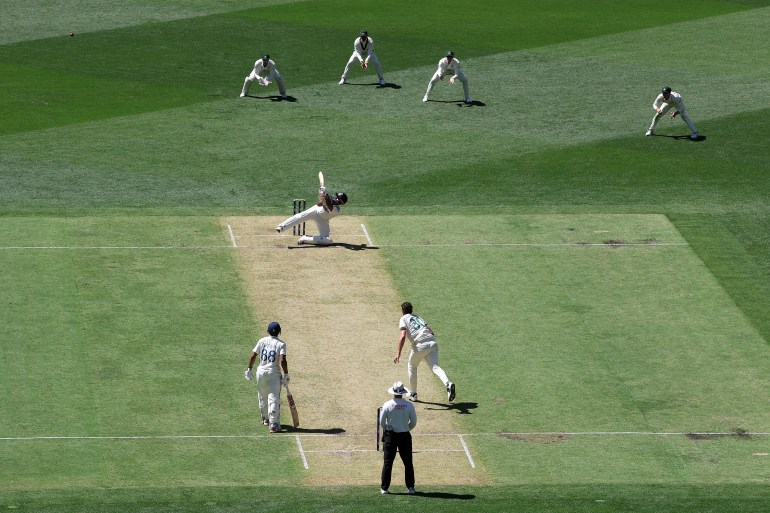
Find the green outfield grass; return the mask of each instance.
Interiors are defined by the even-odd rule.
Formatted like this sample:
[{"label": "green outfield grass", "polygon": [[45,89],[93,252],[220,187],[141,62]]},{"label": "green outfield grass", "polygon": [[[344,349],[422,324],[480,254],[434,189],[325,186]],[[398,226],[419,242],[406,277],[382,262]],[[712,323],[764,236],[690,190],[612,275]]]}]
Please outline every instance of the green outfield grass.
[{"label": "green outfield grass", "polygon": [[[770,160],[767,155],[770,90],[765,45],[770,9],[768,0],[704,0],[628,2],[600,1],[448,1],[355,3],[345,0],[214,2],[207,0],[48,3],[11,0],[0,18],[0,274],[0,439],[0,468],[0,508],[23,511],[400,511],[761,512],[768,502],[768,443],[770,423],[765,405],[770,333]],[[364,215],[399,292],[413,302],[439,332],[443,365],[461,387],[462,407],[451,409],[488,485],[419,487],[421,497],[380,497],[372,487],[305,487],[294,438],[253,438],[253,396],[240,376],[256,328],[266,320],[254,317],[218,216],[285,214],[292,197],[313,197],[319,168],[331,186],[349,193],[348,213]],[[681,92],[704,140],[692,143],[682,121],[663,119],[654,138],[644,138],[654,96],[664,83]],[[336,84],[361,27],[373,36],[389,87],[375,87],[376,74],[354,70],[347,87]],[[460,87],[439,83],[427,105],[420,101],[436,63],[448,48],[455,49],[469,78],[474,105],[465,108]],[[237,98],[254,60],[265,51],[275,57],[292,101],[275,102],[276,87],[251,89],[255,98]],[[211,434],[247,438],[37,439],[46,436],[202,436]],[[698,430],[734,434],[708,438],[683,436]]]}]

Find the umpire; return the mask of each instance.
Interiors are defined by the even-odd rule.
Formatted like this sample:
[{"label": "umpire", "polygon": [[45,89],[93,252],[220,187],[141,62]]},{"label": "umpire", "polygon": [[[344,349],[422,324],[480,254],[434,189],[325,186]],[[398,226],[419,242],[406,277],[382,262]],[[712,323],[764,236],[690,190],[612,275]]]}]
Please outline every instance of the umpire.
[{"label": "umpire", "polygon": [[400,381],[395,383],[387,391],[395,397],[383,404],[379,420],[380,425],[383,429],[383,443],[384,461],[381,476],[381,494],[388,494],[391,481],[392,467],[397,451],[405,467],[405,483],[410,495],[415,495],[414,485],[415,481],[412,454],[412,438],[410,432],[416,425],[417,421],[415,407],[402,397],[409,392]]}]

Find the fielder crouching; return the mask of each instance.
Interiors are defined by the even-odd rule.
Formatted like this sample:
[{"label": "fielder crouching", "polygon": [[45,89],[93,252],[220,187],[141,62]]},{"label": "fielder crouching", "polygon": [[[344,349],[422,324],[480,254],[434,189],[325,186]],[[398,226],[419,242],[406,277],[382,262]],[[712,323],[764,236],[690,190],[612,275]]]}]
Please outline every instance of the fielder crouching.
[{"label": "fielder crouching", "polygon": [[287,219],[276,227],[276,231],[279,233],[286,229],[304,222],[313,221],[316,225],[318,229],[318,235],[310,236],[304,235],[298,240],[297,244],[303,244],[325,246],[331,245],[333,241],[330,236],[330,226],[329,221],[340,213],[341,206],[347,203],[347,195],[343,192],[338,192],[332,195],[327,192],[326,188],[322,186],[319,191],[317,204]]}]

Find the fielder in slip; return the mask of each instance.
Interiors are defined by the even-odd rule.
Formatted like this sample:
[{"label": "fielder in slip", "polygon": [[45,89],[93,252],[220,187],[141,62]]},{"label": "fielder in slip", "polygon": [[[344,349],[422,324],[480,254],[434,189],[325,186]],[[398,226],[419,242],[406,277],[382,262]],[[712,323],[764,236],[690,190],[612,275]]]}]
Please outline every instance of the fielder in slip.
[{"label": "fielder in slip", "polygon": [[[271,322],[268,326],[267,331],[269,336],[261,338],[253,350],[244,377],[247,381],[251,381],[253,377],[253,368],[255,361],[259,360],[256,375],[258,394],[258,401],[263,425],[269,425],[269,433],[280,433],[280,399],[281,385],[288,385],[289,380],[288,367],[286,356],[286,344],[277,336],[282,332],[279,322]],[[280,375],[283,369],[283,376]]]},{"label": "fielder in slip", "polygon": [[679,93],[672,91],[671,87],[665,86],[653,102],[653,107],[656,112],[646,133],[646,136],[652,136],[659,120],[675,105],[676,109],[670,117],[674,118],[678,116],[687,124],[691,131],[690,139],[695,140],[699,138],[699,134],[693,122],[686,112],[683,98]]},{"label": "fielder in slip", "polygon": [[[347,195],[343,192],[338,192],[332,195],[329,194],[325,186],[321,185],[319,189],[317,204],[288,218],[276,227],[276,231],[280,233],[286,229],[304,222],[313,221],[316,225],[318,229],[318,235],[309,236],[304,234],[298,241],[297,244],[301,245],[305,244],[310,245],[327,246],[334,243],[330,236],[330,228],[329,221],[340,213],[342,205],[346,204],[348,200]],[[323,181],[323,175],[319,172],[319,180]]]},{"label": "fielder in slip", "polygon": [[354,50],[346,65],[339,83],[341,85],[345,84],[351,68],[354,62],[359,61],[362,69],[367,69],[370,62],[374,64],[379,80],[380,86],[384,86],[385,82],[380,64],[374,50],[374,42],[368,35],[368,30],[361,30],[359,36],[354,42]]},{"label": "fielder in slip", "polygon": [[427,89],[422,102],[428,102],[430,93],[437,82],[444,79],[447,71],[452,71],[453,74],[448,81],[453,85],[458,78],[463,85],[464,95],[466,104],[471,104],[472,102],[469,91],[469,86],[467,78],[461,69],[460,61],[454,58],[454,52],[450,50],[445,53],[445,58],[440,59],[437,70],[432,77],[428,85]]},{"label": "fielder in slip", "polygon": [[245,79],[240,97],[244,97],[248,95],[251,84],[256,79],[261,86],[267,87],[270,83],[270,79],[274,79],[278,85],[280,94],[283,99],[287,98],[286,90],[283,78],[276,68],[274,60],[271,60],[269,55],[265,54],[260,59],[255,62],[254,67],[250,74]]}]

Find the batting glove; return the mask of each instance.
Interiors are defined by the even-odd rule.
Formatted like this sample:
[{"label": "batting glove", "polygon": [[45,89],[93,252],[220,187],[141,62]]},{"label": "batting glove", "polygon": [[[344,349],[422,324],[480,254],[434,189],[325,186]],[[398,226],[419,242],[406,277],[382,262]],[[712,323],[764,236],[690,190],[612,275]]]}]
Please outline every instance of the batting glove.
[{"label": "batting glove", "polygon": [[288,384],[290,380],[290,378],[288,374],[284,374],[281,379],[281,384],[284,385]]},{"label": "batting glove", "polygon": [[251,368],[247,368],[245,372],[244,373],[244,377],[247,381],[251,381],[252,379],[253,374],[251,373],[253,372]]}]

